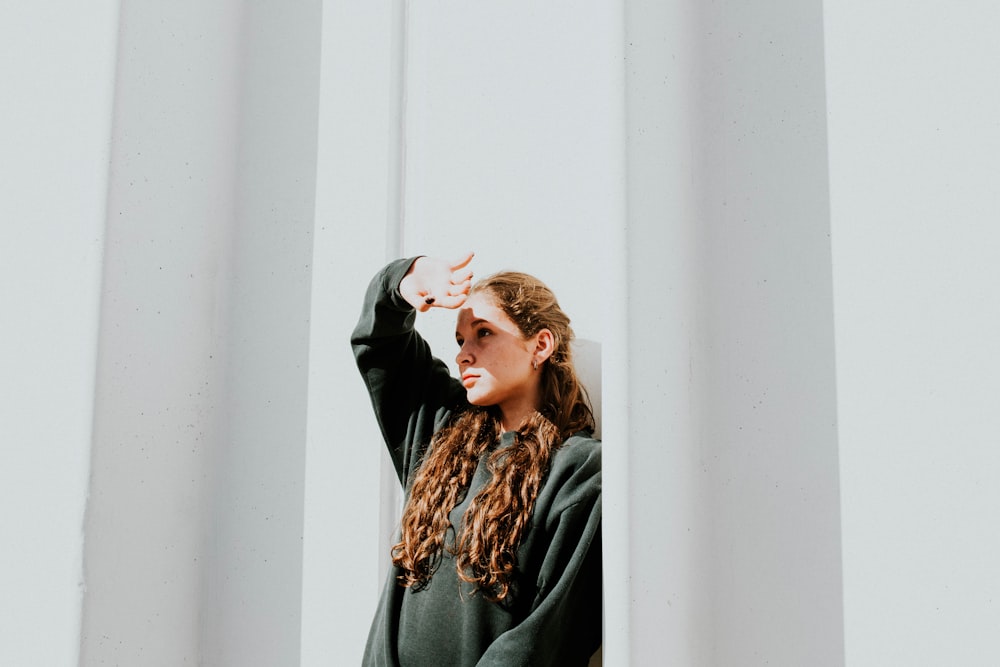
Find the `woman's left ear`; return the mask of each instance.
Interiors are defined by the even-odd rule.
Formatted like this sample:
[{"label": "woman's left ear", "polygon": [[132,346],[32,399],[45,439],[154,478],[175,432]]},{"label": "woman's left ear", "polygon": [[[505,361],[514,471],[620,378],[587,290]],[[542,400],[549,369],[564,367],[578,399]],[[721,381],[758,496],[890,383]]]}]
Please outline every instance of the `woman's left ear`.
[{"label": "woman's left ear", "polygon": [[539,365],[549,358],[554,352],[555,342],[553,334],[549,329],[546,328],[539,331],[536,335],[536,344],[534,352],[534,359]]}]

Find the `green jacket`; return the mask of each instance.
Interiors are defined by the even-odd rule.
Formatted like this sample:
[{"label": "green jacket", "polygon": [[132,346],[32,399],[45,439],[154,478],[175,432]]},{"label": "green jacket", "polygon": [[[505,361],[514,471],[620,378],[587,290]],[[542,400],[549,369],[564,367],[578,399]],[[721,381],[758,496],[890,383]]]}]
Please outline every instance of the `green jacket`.
[{"label": "green jacket", "polygon": [[[519,548],[516,593],[499,603],[490,602],[458,577],[453,557],[446,552],[427,587],[417,590],[398,585],[399,569],[391,568],[369,635],[363,665],[380,667],[553,666],[565,667],[584,666],[601,641],[601,444],[586,432],[572,436],[556,450],[534,507],[531,526]],[[455,411],[466,406],[464,389],[414,329],[415,310],[400,297],[398,285],[413,262],[412,258],[391,263],[375,276],[367,292],[361,317],[352,337],[353,349],[388,450],[402,486],[407,490],[433,433],[444,425]],[[451,511],[452,529],[457,530],[467,505],[489,478],[483,455],[465,499]],[[504,433],[498,447],[511,446],[514,433]]]}]

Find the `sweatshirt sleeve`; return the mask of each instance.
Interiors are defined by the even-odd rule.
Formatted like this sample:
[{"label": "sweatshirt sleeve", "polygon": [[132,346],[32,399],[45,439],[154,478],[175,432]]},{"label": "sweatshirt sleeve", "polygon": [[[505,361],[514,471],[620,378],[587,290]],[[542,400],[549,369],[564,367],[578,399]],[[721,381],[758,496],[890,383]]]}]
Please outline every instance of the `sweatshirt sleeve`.
[{"label": "sweatshirt sleeve", "polygon": [[547,519],[547,532],[552,536],[538,575],[538,595],[528,616],[519,624],[497,637],[478,662],[478,667],[512,667],[519,666],[586,667],[591,656],[600,647],[602,634],[602,568],[600,454],[599,449],[590,455],[584,468],[576,471],[566,485],[573,488],[569,494],[572,504],[555,503],[559,511]]},{"label": "sweatshirt sleeve", "polygon": [[390,263],[373,278],[366,293],[360,319],[353,332],[351,342],[358,367],[369,393],[378,423],[401,484],[405,486],[432,434],[446,418],[448,413],[464,401],[464,391],[458,381],[452,377],[445,363],[433,356],[427,343],[414,329],[416,312],[400,295],[398,286],[416,258],[409,258]]}]

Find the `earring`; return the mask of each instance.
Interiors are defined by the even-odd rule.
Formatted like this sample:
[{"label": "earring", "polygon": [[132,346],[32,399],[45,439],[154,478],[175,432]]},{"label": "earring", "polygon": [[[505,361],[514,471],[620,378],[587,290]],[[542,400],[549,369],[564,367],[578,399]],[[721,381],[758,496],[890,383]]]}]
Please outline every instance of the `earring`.
[{"label": "earring", "polygon": [[533,368],[533,370],[537,371],[538,369],[538,364],[537,360],[533,360],[532,364]]}]

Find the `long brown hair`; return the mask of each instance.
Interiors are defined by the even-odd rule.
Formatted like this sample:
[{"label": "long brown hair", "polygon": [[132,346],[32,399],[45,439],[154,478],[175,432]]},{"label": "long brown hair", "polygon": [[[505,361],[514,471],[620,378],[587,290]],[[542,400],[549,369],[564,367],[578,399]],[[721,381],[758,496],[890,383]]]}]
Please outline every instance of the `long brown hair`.
[{"label": "long brown hair", "polygon": [[[517,428],[512,446],[492,450],[486,462],[492,478],[473,498],[464,515],[460,532],[451,548],[461,580],[472,583],[488,600],[499,601],[507,598],[516,575],[516,551],[528,529],[534,504],[548,468],[553,450],[574,433],[595,428],[587,395],[575,372],[570,344],[574,335],[569,321],[550,289],[531,275],[515,272],[501,272],[476,283],[471,293],[483,292],[515,323],[525,340],[545,328],[553,332],[554,352],[541,366],[541,399],[537,410]],[[402,520],[401,541],[392,548],[393,563],[403,571],[399,581],[405,586],[420,588],[427,585],[441,560],[450,523],[449,512],[465,499],[480,457],[498,443],[501,429],[498,411],[493,407],[468,407],[435,435],[413,482]]]}]

